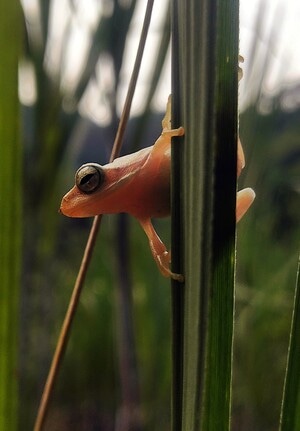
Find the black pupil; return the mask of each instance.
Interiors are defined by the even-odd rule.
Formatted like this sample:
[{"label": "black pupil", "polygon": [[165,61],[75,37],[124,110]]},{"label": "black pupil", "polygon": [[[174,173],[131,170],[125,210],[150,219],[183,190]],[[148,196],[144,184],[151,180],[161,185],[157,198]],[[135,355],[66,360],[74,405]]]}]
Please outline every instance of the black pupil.
[{"label": "black pupil", "polygon": [[95,174],[87,174],[86,176],[81,179],[80,183],[81,185],[85,185],[90,182],[90,181],[94,176],[95,178]]}]

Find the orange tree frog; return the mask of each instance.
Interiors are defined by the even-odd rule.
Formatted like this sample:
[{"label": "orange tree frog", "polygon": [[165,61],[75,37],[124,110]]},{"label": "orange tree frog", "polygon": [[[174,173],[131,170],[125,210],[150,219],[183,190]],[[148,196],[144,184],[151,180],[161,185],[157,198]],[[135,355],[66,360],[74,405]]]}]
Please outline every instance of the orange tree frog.
[{"label": "orange tree frog", "polygon": [[[147,235],[152,254],[161,272],[165,276],[181,281],[183,280],[182,275],[174,273],[170,270],[170,254],[156,232],[150,219],[170,215],[170,175],[171,137],[183,135],[185,130],[181,127],[177,129],[171,129],[171,105],[169,97],[166,114],[162,122],[162,132],[153,146],[143,149],[132,154],[117,158],[113,162],[103,166],[95,163],[88,163],[81,166],[75,174],[75,185],[62,199],[60,210],[64,215],[71,217],[89,217],[101,214],[126,212],[130,214],[138,220]],[[237,221],[241,218],[251,204],[254,192],[249,188],[239,192],[237,198]],[[244,165],[244,158],[240,141],[238,147],[238,175]]]}]

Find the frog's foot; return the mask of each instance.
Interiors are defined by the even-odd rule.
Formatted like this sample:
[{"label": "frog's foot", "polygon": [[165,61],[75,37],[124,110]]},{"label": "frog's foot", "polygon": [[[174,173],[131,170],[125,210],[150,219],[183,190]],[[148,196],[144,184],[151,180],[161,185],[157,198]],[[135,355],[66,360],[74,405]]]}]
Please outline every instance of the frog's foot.
[{"label": "frog's foot", "polygon": [[163,129],[161,136],[167,137],[182,136],[184,135],[184,128],[182,127],[180,127],[176,129]]},{"label": "frog's foot", "polygon": [[171,95],[169,95],[166,107],[166,113],[162,121],[162,129],[165,130],[171,130]]},{"label": "frog's foot", "polygon": [[[238,68],[238,81],[240,81],[242,79],[243,75],[243,70],[239,65]],[[243,63],[244,62],[244,58],[240,55],[238,57],[238,61],[239,63]]]},{"label": "frog's foot", "polygon": [[239,177],[241,172],[245,165],[245,159],[243,149],[239,138],[238,137],[238,141],[237,158],[237,178]]},{"label": "frog's foot", "polygon": [[248,210],[255,198],[255,192],[250,188],[245,188],[237,193],[236,212],[236,222],[238,222]]},{"label": "frog's foot", "polygon": [[151,251],[154,259],[157,264],[159,269],[163,276],[167,277],[171,277],[171,278],[180,282],[184,281],[183,275],[175,273],[170,270],[170,252],[168,252],[165,246],[157,234],[152,224],[150,218],[145,220],[139,220],[141,225],[143,228],[148,238]]},{"label": "frog's foot", "polygon": [[179,129],[172,129],[171,122],[171,95],[169,95],[166,108],[166,113],[162,121],[162,135],[173,137],[171,136],[180,136],[184,135],[184,128],[182,127],[177,128]]},{"label": "frog's foot", "polygon": [[176,273],[175,273],[170,270],[170,254],[167,250],[163,253],[159,255],[154,253],[150,245],[151,250],[154,258],[158,266],[160,271],[165,277],[169,277],[177,281],[181,282],[185,281],[183,275]]}]

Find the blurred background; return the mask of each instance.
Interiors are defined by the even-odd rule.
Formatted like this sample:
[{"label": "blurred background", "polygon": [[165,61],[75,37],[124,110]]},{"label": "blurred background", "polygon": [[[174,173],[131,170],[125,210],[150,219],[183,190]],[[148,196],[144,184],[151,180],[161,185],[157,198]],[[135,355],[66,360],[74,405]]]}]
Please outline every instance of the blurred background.
[{"label": "blurred background", "polygon": [[[22,110],[24,234],[24,263],[22,276],[19,373],[21,386],[20,429],[32,429],[51,358],[83,252],[91,223],[91,219],[68,219],[57,213],[61,198],[73,184],[75,171],[82,163],[93,161],[105,164],[108,160],[131,73],[146,3],[140,0],[22,0],[24,16],[24,47],[19,69],[19,94]],[[296,0],[242,0],[240,8],[240,52],[245,58],[243,79],[240,85],[240,133],[246,156],[247,165],[239,181],[239,188],[249,186],[255,189],[257,197],[253,206],[238,228],[236,310],[234,357],[233,431],[273,431],[278,424],[299,247],[300,135],[300,78],[299,39],[300,3]],[[137,222],[123,216],[105,216],[76,317],[72,334],[51,406],[46,430],[126,430],[127,413],[131,411],[131,430],[168,430],[170,426],[170,293],[168,281],[162,278],[152,258],[146,237]],[[170,89],[169,3],[161,0],[155,3],[150,31],[123,151],[127,153],[152,144],[161,131],[161,121]],[[156,225],[166,244],[170,244],[169,220],[159,220]]]}]

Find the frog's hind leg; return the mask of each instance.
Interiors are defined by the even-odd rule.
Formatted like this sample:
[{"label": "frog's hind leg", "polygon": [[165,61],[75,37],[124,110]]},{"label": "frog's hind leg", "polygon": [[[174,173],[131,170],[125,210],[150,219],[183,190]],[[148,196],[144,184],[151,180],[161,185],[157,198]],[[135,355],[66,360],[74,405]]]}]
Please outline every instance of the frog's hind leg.
[{"label": "frog's hind leg", "polygon": [[255,197],[255,192],[250,188],[245,188],[237,193],[236,212],[236,222],[238,222],[243,216],[249,208],[251,205]]}]

